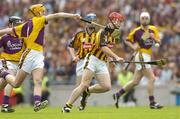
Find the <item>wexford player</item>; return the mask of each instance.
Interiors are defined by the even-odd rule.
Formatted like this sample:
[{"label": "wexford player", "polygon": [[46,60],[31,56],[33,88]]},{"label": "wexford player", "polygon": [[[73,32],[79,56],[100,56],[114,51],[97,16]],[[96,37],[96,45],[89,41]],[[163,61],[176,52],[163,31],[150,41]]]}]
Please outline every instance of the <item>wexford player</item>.
[{"label": "wexford player", "polygon": [[13,33],[13,32],[19,37],[23,37],[27,38],[25,42],[27,48],[26,49],[22,55],[20,63],[20,69],[17,73],[16,77],[15,77],[4,70],[1,70],[1,77],[9,83],[14,87],[19,87],[27,75],[30,74],[32,75],[34,83],[34,111],[36,112],[46,107],[48,103],[48,101],[46,100],[42,102],[41,101],[42,85],[43,69],[44,65],[43,46],[45,41],[44,40],[44,35],[45,25],[49,22],[47,21],[53,20],[59,18],[70,18],[81,19],[80,15],[76,14],[62,13],[48,14],[50,15],[45,16],[45,13],[46,9],[43,4],[37,4],[30,6],[30,7],[28,11],[28,15],[30,18],[27,22],[22,25],[19,26],[12,29],[13,28],[8,28],[1,30],[0,29],[0,34],[7,33]]},{"label": "wexford player", "polygon": [[[25,40],[17,38],[14,34],[4,34],[0,39],[0,47],[4,49],[3,50],[0,54],[0,67],[3,68],[7,69],[12,75],[16,75],[18,68],[18,64],[20,60],[20,58],[22,54],[25,49],[25,46],[23,42]],[[9,103],[10,95],[12,90],[12,86],[8,84],[6,87],[6,83],[7,84],[4,80],[0,80],[2,81],[4,85],[0,88],[4,88],[5,86],[4,92],[3,103],[1,108],[1,112],[10,113],[15,111],[16,110],[12,109]],[[9,16],[9,22],[8,24],[10,28],[14,27],[18,25],[22,24],[22,19],[19,17],[15,16],[11,16],[10,18]]]},{"label": "wexford player", "polygon": [[[138,52],[136,56],[135,57],[135,61],[144,61],[146,62],[151,61],[152,47],[155,43],[157,46],[160,42],[160,39],[158,31],[156,27],[152,25],[149,25],[150,21],[150,14],[147,12],[142,12],[140,15],[140,20],[141,26],[140,26],[137,28],[136,28],[130,32],[125,42],[128,46],[136,52]],[[115,104],[118,109],[118,103],[119,99],[124,93],[128,91],[135,86],[138,85],[143,76],[145,76],[149,79],[148,82],[148,86],[147,86],[150,104],[150,108],[153,109],[159,109],[163,107],[155,101],[154,96],[154,87],[155,77],[151,68],[151,65],[147,64],[136,64],[136,70],[134,75],[134,79],[131,81],[116,93],[113,96],[114,100],[116,101]]]}]

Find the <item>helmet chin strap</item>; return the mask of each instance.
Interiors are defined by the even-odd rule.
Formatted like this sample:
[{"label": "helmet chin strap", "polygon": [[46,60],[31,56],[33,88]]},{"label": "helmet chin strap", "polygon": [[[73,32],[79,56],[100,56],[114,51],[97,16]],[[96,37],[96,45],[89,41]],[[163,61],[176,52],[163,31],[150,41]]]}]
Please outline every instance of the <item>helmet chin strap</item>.
[{"label": "helmet chin strap", "polygon": [[[86,30],[88,33],[88,34],[94,33],[93,32],[95,31],[95,27],[92,28],[88,27],[87,26]],[[92,32],[90,33],[89,32],[89,30],[92,30]]]},{"label": "helmet chin strap", "polygon": [[118,27],[113,23],[111,19],[110,18],[110,22],[113,24],[114,28],[114,29],[118,29]]}]

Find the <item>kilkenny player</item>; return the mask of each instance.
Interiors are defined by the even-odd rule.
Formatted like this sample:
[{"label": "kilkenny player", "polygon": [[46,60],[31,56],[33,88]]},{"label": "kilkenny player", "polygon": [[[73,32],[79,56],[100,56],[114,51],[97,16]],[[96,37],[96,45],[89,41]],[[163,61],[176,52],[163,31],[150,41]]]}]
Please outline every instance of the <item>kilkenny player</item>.
[{"label": "kilkenny player", "polygon": [[[0,67],[3,68],[7,69],[12,75],[16,75],[18,69],[18,65],[20,58],[22,54],[25,49],[24,42],[23,44],[23,39],[19,40],[21,39],[17,38],[14,34],[4,34],[0,39],[0,47],[4,49],[3,50],[0,55]],[[3,103],[1,108],[1,112],[10,113],[15,111],[16,110],[12,109],[9,103],[10,95],[12,90],[12,86],[8,84],[7,86],[7,84],[4,80],[0,80],[0,82],[2,81],[4,85],[2,85],[1,89],[5,87],[4,92]],[[10,18],[9,16],[9,22],[8,24],[10,28],[14,27],[18,25],[22,24],[22,19],[19,17],[15,16],[11,16]]]},{"label": "kilkenny player", "polygon": [[41,102],[42,82],[43,73],[44,61],[43,50],[44,42],[44,35],[45,25],[49,22],[47,21],[53,20],[59,18],[75,18],[80,19],[80,17],[78,14],[60,13],[50,14],[46,16],[45,15],[46,8],[41,4],[37,4],[30,6],[30,7],[28,11],[28,15],[30,18],[27,22],[22,25],[16,27],[12,29],[13,28],[8,28],[1,30],[0,29],[0,34],[5,33],[13,33],[13,32],[19,37],[23,37],[27,38],[25,42],[27,48],[26,49],[22,55],[20,63],[20,69],[15,77],[4,70],[1,70],[1,77],[2,77],[9,83],[14,87],[19,87],[27,75],[30,74],[32,75],[34,83],[34,111],[36,112],[46,107],[48,103],[47,99],[46,101]]},{"label": "kilkenny player", "polygon": [[[124,61],[123,60],[123,58],[121,58],[112,52],[110,48],[108,46],[110,40],[112,40],[112,36],[111,35],[115,28],[121,27],[120,26],[121,23],[124,19],[124,17],[120,14],[116,12],[112,12],[109,16],[109,18],[111,22],[108,26],[109,28],[102,29],[96,34],[96,38],[92,47],[90,51],[87,55],[84,62],[84,69],[82,77],[82,80],[79,86],[73,90],[71,95],[65,106],[62,108],[62,112],[70,112],[72,107],[72,105],[80,95],[83,91],[83,98],[81,102],[81,105],[85,107],[86,103],[86,100],[89,93],[103,93],[109,91],[111,88],[111,83],[108,68],[107,64],[108,58],[109,57],[110,57],[120,62]],[[99,83],[89,87],[91,81],[93,76],[95,76],[98,82]]]},{"label": "kilkenny player", "polygon": [[[86,28],[83,30],[77,33],[70,43],[69,46],[70,53],[73,59],[73,62],[77,63],[76,68],[77,84],[76,82],[77,86],[79,85],[81,81],[84,68],[83,69],[84,59],[85,57],[90,50],[90,49],[93,45],[95,40],[96,34],[97,32],[95,26],[90,24],[86,24]],[[86,15],[85,19],[89,21],[96,21],[97,17],[96,18],[96,14],[92,13],[90,13]],[[84,106],[80,106],[79,109],[81,110],[83,107]]]},{"label": "kilkenny player", "polygon": [[[134,52],[137,52],[137,54],[135,57],[135,61],[144,61],[146,62],[151,61],[152,48],[153,44],[158,43],[160,43],[160,39],[158,31],[156,27],[152,25],[149,25],[150,21],[150,14],[147,12],[142,12],[140,15],[140,21],[141,25],[130,32],[125,42],[130,48],[134,50]],[[148,82],[148,86],[147,86],[150,104],[150,108],[153,109],[159,109],[163,107],[155,101],[154,96],[154,87],[155,77],[151,68],[151,65],[147,64],[136,64],[136,70],[134,75],[134,79],[132,80],[128,83],[118,92],[113,95],[113,99],[114,98],[116,102],[115,104],[118,109],[118,101],[121,96],[126,92],[133,88],[134,86],[138,85],[143,76],[145,76],[149,79]]]}]

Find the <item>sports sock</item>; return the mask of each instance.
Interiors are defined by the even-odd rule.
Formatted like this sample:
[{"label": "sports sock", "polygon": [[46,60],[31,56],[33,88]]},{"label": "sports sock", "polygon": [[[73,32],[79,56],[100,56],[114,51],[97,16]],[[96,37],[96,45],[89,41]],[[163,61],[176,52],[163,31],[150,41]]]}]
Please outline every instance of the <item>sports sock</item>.
[{"label": "sports sock", "polygon": [[34,95],[34,104],[36,105],[40,104],[41,100],[41,96],[37,95]]},{"label": "sports sock", "polygon": [[149,98],[150,104],[154,104],[155,103],[154,98],[154,96],[149,96]]},{"label": "sports sock", "polygon": [[9,104],[9,96],[6,96],[6,94],[3,98],[3,104]]},{"label": "sports sock", "polygon": [[125,93],[126,92],[123,88],[119,90],[120,91],[115,94],[119,97]]}]

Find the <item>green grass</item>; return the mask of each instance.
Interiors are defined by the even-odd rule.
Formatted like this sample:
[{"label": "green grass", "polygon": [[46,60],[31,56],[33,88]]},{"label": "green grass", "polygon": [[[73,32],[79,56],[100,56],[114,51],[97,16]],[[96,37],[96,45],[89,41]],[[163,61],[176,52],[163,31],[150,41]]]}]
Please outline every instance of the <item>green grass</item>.
[{"label": "green grass", "polygon": [[60,111],[60,108],[50,107],[47,108],[38,112],[33,112],[33,111],[32,107],[16,107],[16,112],[14,113],[1,113],[0,115],[0,119],[180,119],[180,107],[166,107],[160,110],[152,110],[147,107],[122,107],[118,109],[117,109],[113,107],[86,107],[88,108],[84,111],[79,111],[75,108],[74,107],[71,113],[66,113],[62,114]]}]

